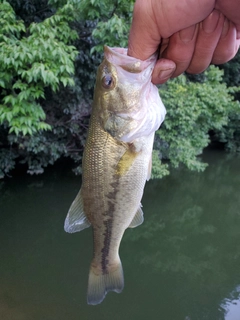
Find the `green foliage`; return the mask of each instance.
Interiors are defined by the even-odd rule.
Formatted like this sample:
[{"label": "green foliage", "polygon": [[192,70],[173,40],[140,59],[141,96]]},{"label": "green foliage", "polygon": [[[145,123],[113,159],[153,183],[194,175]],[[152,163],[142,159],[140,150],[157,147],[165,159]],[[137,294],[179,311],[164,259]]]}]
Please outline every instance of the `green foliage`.
[{"label": "green foliage", "polygon": [[[164,165],[160,159],[160,155],[158,150],[153,150],[152,155],[152,169],[151,178],[154,179],[159,179],[169,174],[168,166],[169,165],[165,163]],[[156,147],[156,142],[155,145]]]},{"label": "green foliage", "polygon": [[239,86],[240,84],[240,52],[238,52],[234,58],[229,62],[225,64],[220,66],[220,67],[224,72],[223,80],[227,83],[227,86]]},{"label": "green foliage", "polygon": [[[35,0],[0,0],[0,158],[0,178],[10,172],[18,161],[27,164],[29,174],[42,173],[45,167],[63,157],[71,158],[75,163],[75,173],[81,173],[81,161],[88,123],[97,67],[101,62],[103,45],[126,47],[131,20],[134,1],[120,0],[48,0],[39,1]],[[152,177],[161,177],[168,174],[168,159],[173,166],[183,163],[191,169],[202,170],[206,166],[196,158],[209,143],[209,129],[214,139],[225,143],[228,150],[239,151],[240,142],[239,121],[239,104],[233,101],[233,96],[239,99],[239,92],[231,85],[239,85],[239,55],[231,63],[224,65],[225,75],[217,69],[211,68],[206,73],[195,76],[187,75],[171,81],[161,88],[161,95],[168,111],[165,123],[157,134],[154,148]],[[222,82],[222,78],[227,84],[228,88]]]},{"label": "green foliage", "polygon": [[202,163],[197,157],[210,142],[209,131],[221,131],[228,123],[229,114],[239,112],[239,102],[234,101],[233,93],[239,89],[233,87],[227,88],[226,84],[222,82],[223,72],[212,66],[205,72],[206,81],[202,83],[188,81],[184,75],[170,81],[160,91],[161,96],[167,110],[166,118],[161,128],[157,133],[160,138],[160,143],[158,146],[162,159],[169,159],[171,164],[176,168],[181,163],[185,164],[190,170],[203,171],[207,164]]},{"label": "green foliage", "polygon": [[216,131],[214,135],[214,139],[221,142],[225,144],[225,149],[230,152],[236,153],[240,153],[240,107],[239,110],[235,112],[230,113],[228,125],[223,127],[221,130]]},{"label": "green foliage", "polygon": [[81,10],[82,14],[86,20],[96,20],[96,26],[92,33],[93,39],[98,43],[92,48],[91,53],[95,51],[102,52],[103,45],[106,44],[110,46],[127,47],[128,37],[132,16],[134,1],[132,0],[117,0],[113,1],[109,0],[86,0],[81,2]]},{"label": "green foliage", "polygon": [[[71,158],[75,163],[74,173],[81,173],[81,163],[83,147],[85,140],[88,120],[97,67],[101,59],[101,55],[97,53],[90,55],[90,51],[94,43],[90,33],[96,25],[96,21],[73,21],[79,13],[77,10],[79,6],[70,1],[51,1],[52,5],[46,6],[46,1],[39,2],[35,0],[31,0],[27,3],[22,0],[11,1],[19,20],[24,17],[25,29],[28,24],[28,29],[33,28],[35,32],[43,32],[45,38],[49,40],[54,54],[53,58],[50,46],[45,50],[43,46],[39,47],[35,57],[35,71],[36,82],[32,86],[33,79],[25,88],[36,88],[37,85],[42,86],[45,99],[41,97],[33,102],[38,104],[47,124],[51,126],[51,131],[43,130],[24,135],[21,131],[17,136],[13,130],[9,133],[7,120],[0,127],[1,133],[0,147],[3,152],[0,155],[0,165],[2,176],[10,171],[9,163],[13,169],[16,163],[25,163],[30,174],[42,173],[48,164],[52,164],[57,160],[63,157]],[[41,71],[43,59],[49,64],[55,65],[54,76],[57,72],[64,73],[64,67],[69,67],[66,59],[70,58],[65,52],[61,52],[62,48],[71,52],[76,56],[74,63],[74,78],[69,74],[69,80],[74,82],[74,86],[64,86],[64,79],[58,83],[59,90],[55,92],[52,87],[53,83],[42,83],[49,80],[44,75],[45,68],[42,76]],[[30,64],[25,71],[24,77],[31,77]],[[54,37],[51,42],[49,36],[54,32]],[[77,48],[78,54],[74,48],[70,47],[68,43]],[[42,55],[40,62],[37,54]],[[18,95],[21,89],[15,89]],[[57,19],[56,15],[60,15],[61,20]],[[73,69],[73,55],[71,67]],[[50,27],[50,21],[54,21]],[[58,37],[64,37],[61,41]],[[40,35],[36,39],[41,39]]]},{"label": "green foliage", "polygon": [[0,179],[4,178],[4,176],[8,174],[14,169],[15,165],[15,159],[17,158],[17,154],[13,151],[10,149],[0,149]]},{"label": "green foliage", "polygon": [[[223,127],[222,131],[216,131],[214,137],[215,141],[216,140],[224,143],[227,151],[232,152],[236,152],[240,153],[240,111],[239,109],[234,112],[230,112],[228,125]],[[223,80],[226,82],[227,86],[240,86],[240,52],[238,52],[234,59],[227,63],[221,66],[221,68],[224,72]],[[234,95],[237,100],[240,100],[240,92],[239,90],[235,92],[234,91]]]},{"label": "green foliage", "polygon": [[60,7],[67,3],[72,6],[73,10],[70,14],[74,17],[76,21],[90,21],[94,22],[94,26],[89,31],[95,43],[91,50],[91,54],[97,52],[102,53],[102,49],[105,44],[110,46],[127,47],[129,30],[132,18],[133,6],[135,1],[131,0],[85,0],[81,1],[75,0],[50,0],[49,4]]},{"label": "green foliage", "polygon": [[1,89],[0,94],[0,124],[7,123],[10,128],[10,133],[13,132],[18,135],[20,133],[27,134],[31,134],[38,131],[50,129],[50,125],[44,122],[45,118],[45,114],[38,100],[45,97],[44,88],[48,86],[55,92],[61,83],[65,86],[74,84],[72,77],[74,73],[74,61],[77,53],[74,46],[69,45],[70,42],[77,38],[77,33],[70,29],[68,22],[67,15],[70,9],[68,5],[65,6],[54,15],[40,23],[31,23],[27,29],[22,21],[17,19],[13,10],[8,1],[3,1],[1,5],[0,18],[0,85]]},{"label": "green foliage", "polygon": [[85,106],[77,106],[74,108],[68,109],[66,106],[64,109],[55,102],[52,96],[51,105],[45,106],[44,107],[48,115],[47,121],[51,124],[52,130],[31,135],[16,135],[12,133],[7,135],[7,140],[1,143],[0,146],[2,153],[0,153],[0,176],[8,173],[15,166],[15,162],[17,159],[19,163],[27,165],[27,172],[30,174],[40,174],[44,172],[44,168],[50,164],[54,164],[59,159],[63,157],[71,158],[77,165],[74,170],[77,173],[81,173],[80,163],[82,158],[83,147],[86,137],[86,132],[88,111]]},{"label": "green foliage", "polygon": [[8,0],[9,4],[11,5],[15,12],[15,13],[19,20],[23,20],[25,25],[25,26],[29,26],[31,22],[40,22],[49,17],[53,15],[56,10],[55,10],[49,6],[48,5],[48,0],[40,0],[42,1],[36,0]]}]

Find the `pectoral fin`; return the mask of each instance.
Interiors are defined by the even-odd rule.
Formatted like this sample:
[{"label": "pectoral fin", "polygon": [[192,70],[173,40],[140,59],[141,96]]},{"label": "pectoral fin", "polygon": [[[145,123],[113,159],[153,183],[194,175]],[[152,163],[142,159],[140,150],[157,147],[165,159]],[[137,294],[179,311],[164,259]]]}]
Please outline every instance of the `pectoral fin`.
[{"label": "pectoral fin", "polygon": [[85,215],[83,209],[83,203],[81,193],[81,189],[72,204],[68,212],[64,225],[64,230],[69,233],[79,232],[80,231],[90,226],[90,224]]},{"label": "pectoral fin", "polygon": [[142,224],[144,220],[143,213],[143,212],[141,208],[141,204],[133,219],[129,226],[129,228],[134,228]]},{"label": "pectoral fin", "polygon": [[130,147],[129,147],[123,155],[119,161],[117,165],[116,173],[121,176],[123,176],[129,170],[133,163],[135,159],[138,154],[138,153],[131,149],[134,149]]}]

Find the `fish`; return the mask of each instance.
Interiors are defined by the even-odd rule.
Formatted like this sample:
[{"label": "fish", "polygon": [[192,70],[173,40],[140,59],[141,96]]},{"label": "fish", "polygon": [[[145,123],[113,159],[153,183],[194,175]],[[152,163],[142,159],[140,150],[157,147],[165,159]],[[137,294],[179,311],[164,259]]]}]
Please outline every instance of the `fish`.
[{"label": "fish", "polygon": [[155,54],[145,61],[128,56],[126,48],[111,48],[104,45],[104,59],[98,68],[94,92],[92,112],[82,162],[82,185],[68,212],[64,225],[65,231],[69,233],[78,232],[92,225],[93,235],[93,257],[90,267],[87,294],[87,304],[95,305],[101,303],[108,291],[122,292],[124,285],[124,280],[122,264],[119,255],[120,242],[126,229],[139,226],[144,221],[141,201],[146,181],[150,179],[152,162],[152,152],[155,132],[163,121],[166,114],[166,110],[160,98],[157,87],[151,83],[151,76],[157,58]]}]

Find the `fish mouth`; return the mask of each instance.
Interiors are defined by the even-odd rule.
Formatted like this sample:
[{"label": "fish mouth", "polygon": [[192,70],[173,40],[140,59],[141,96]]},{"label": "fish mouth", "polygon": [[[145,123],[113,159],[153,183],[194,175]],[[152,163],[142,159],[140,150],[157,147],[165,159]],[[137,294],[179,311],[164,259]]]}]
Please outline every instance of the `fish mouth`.
[{"label": "fish mouth", "polygon": [[127,55],[127,48],[120,48],[112,47],[112,48],[105,45],[104,48],[104,57],[111,63],[118,66],[127,71],[131,73],[139,73],[143,71],[149,67],[152,63],[152,68],[153,68],[156,62],[157,58],[157,54],[152,55],[150,58],[144,61],[141,60]]}]

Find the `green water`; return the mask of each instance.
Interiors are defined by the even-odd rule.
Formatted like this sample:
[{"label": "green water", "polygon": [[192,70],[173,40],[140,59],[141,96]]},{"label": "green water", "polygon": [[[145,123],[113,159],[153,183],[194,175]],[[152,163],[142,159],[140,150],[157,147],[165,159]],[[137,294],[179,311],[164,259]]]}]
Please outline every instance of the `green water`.
[{"label": "green water", "polygon": [[92,237],[90,228],[76,234],[69,235],[63,232],[63,223],[68,209],[80,186],[80,178],[72,175],[70,171],[49,170],[44,176],[36,177],[22,176],[0,183],[0,320],[6,320],[131,320],[140,319],[179,320],[240,320],[240,190],[239,157],[232,158],[219,151],[205,153],[204,160],[209,161],[209,166],[204,173],[195,173],[182,169],[173,171],[171,175],[161,180],[150,181],[146,186],[143,201],[145,220],[144,224],[137,228],[127,230],[122,241],[120,253],[125,275],[125,288],[121,294],[109,293],[102,304],[97,306],[87,306],[86,301],[88,270],[92,255]]}]

